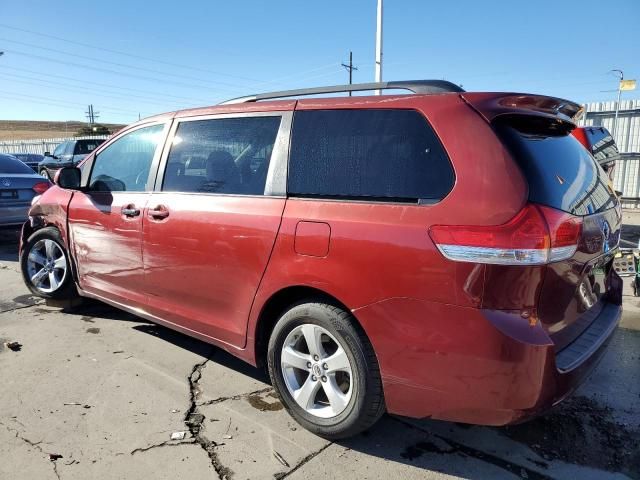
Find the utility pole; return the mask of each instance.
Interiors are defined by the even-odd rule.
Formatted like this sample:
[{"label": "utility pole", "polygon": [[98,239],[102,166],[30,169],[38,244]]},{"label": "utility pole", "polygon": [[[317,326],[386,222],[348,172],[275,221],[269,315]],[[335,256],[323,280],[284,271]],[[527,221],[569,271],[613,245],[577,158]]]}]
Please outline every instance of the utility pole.
[{"label": "utility pole", "polygon": [[[352,85],[352,78],[353,70],[358,70],[358,68],[354,66],[353,65],[353,58],[352,51],[350,51],[349,62],[349,64],[347,65],[343,63],[341,65],[348,71],[349,75],[349,85]],[[350,90],[349,92],[349,96],[352,96],[352,92]]]},{"label": "utility pole", "polygon": [[99,118],[99,112],[95,112],[92,104],[91,103],[88,107],[87,112],[86,110],[85,115],[88,120],[89,127],[90,126],[91,126],[96,123],[95,122],[96,118]]},{"label": "utility pole", "polygon": [[[375,61],[375,82],[382,82],[382,67],[383,45],[382,47],[383,39],[383,0],[377,0],[377,13],[376,36]],[[381,95],[381,90],[376,90],[376,95]]]}]

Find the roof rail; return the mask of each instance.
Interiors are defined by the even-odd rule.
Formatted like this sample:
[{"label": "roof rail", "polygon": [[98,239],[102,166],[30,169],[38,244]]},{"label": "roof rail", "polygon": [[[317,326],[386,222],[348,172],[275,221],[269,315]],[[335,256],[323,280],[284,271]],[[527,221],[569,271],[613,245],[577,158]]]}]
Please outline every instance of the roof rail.
[{"label": "roof rail", "polygon": [[264,93],[235,98],[220,103],[220,105],[253,102],[262,100],[333,93],[375,90],[389,90],[394,89],[407,90],[417,94],[435,94],[451,92],[459,93],[464,91],[461,87],[451,82],[443,80],[415,80],[413,81],[400,81],[378,82],[320,87]]}]

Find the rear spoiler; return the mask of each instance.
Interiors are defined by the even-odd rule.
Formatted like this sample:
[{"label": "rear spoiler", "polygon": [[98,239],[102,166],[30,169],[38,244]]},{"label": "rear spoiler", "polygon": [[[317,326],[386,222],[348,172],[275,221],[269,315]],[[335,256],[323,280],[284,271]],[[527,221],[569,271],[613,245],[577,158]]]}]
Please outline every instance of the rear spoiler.
[{"label": "rear spoiler", "polygon": [[524,115],[542,117],[570,123],[575,127],[577,121],[583,113],[583,107],[575,102],[559,98],[540,95],[513,93],[463,93],[459,96],[491,124],[498,116],[507,115]]}]

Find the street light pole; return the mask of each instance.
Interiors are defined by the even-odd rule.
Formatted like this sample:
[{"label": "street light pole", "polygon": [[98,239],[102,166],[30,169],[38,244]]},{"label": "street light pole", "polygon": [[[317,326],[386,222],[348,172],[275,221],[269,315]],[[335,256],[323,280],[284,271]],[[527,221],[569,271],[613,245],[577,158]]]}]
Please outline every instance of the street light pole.
[{"label": "street light pole", "polygon": [[615,110],[614,121],[612,131],[613,129],[612,135],[615,141],[617,129],[617,125],[619,110],[621,98],[621,93],[622,81],[624,78],[624,74],[622,70],[615,69],[610,71],[620,74],[619,75],[618,92],[616,106]]},{"label": "street light pole", "polygon": [[[382,64],[383,48],[382,44],[383,40],[383,0],[378,0],[377,5],[377,23],[376,28],[375,71],[375,82],[382,82]],[[376,95],[381,95],[381,90],[376,90]]]}]

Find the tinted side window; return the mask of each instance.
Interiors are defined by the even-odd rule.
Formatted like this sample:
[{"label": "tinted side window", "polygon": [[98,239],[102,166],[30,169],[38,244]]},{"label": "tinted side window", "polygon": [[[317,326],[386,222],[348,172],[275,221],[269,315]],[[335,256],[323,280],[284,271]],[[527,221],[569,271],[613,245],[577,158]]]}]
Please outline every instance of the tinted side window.
[{"label": "tinted side window", "polygon": [[145,191],[150,169],[156,149],[162,138],[163,125],[155,125],[136,130],[121,137],[98,154],[95,158],[91,174],[90,189],[100,191]]},{"label": "tinted side window", "polygon": [[616,198],[610,187],[606,173],[597,165],[593,158],[577,139],[565,131],[553,131],[540,124],[547,120],[524,119],[514,120],[496,125],[497,131],[520,166],[529,184],[529,200],[581,216],[603,211],[616,205]]},{"label": "tinted side window", "polygon": [[80,140],[76,142],[75,147],[73,154],[89,154],[105,141],[103,140]]},{"label": "tinted side window", "polygon": [[281,120],[281,116],[260,116],[256,117],[226,118],[192,121],[186,121],[179,124],[166,165],[162,191],[260,195],[264,194],[267,173],[272,152]]},{"label": "tinted side window", "polygon": [[323,111],[298,111],[294,116],[288,183],[288,192],[293,195],[335,198],[357,198],[415,202],[421,199],[440,200],[451,190],[454,180],[454,173],[449,160],[433,130],[421,114],[411,110],[327,110]]}]

